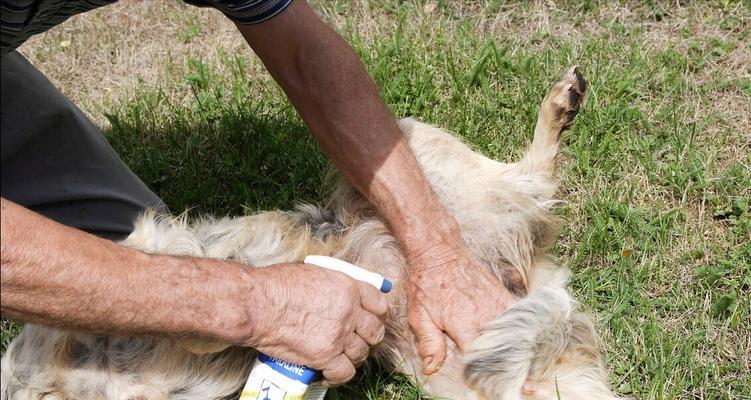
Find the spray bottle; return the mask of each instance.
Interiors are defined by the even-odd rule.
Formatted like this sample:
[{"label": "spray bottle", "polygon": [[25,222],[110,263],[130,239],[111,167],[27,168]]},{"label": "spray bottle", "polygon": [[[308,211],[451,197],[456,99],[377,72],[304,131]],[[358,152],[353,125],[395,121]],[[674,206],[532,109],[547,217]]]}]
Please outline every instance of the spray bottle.
[{"label": "spray bottle", "polygon": [[[241,393],[240,400],[323,400],[326,393],[327,388],[321,384],[321,372],[303,366],[287,362],[274,357],[259,353],[254,363],[248,379]],[[371,272],[342,260],[331,257],[312,255],[305,258],[304,263],[344,273],[354,279],[369,283],[384,293],[390,292],[392,287],[391,282],[376,273]]]}]

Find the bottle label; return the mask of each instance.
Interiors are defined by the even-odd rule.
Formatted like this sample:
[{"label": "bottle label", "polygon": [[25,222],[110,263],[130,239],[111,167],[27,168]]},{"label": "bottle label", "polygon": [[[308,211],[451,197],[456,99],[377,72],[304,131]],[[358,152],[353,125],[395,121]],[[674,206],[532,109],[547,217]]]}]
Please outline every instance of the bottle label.
[{"label": "bottle label", "polygon": [[240,396],[240,400],[303,400],[309,385],[316,377],[318,371],[259,353],[254,364],[247,382]]},{"label": "bottle label", "polygon": [[287,362],[274,357],[268,356],[260,352],[258,356],[259,361],[267,365],[274,370],[291,379],[299,381],[307,385],[313,381],[316,375],[317,371],[303,366]]}]

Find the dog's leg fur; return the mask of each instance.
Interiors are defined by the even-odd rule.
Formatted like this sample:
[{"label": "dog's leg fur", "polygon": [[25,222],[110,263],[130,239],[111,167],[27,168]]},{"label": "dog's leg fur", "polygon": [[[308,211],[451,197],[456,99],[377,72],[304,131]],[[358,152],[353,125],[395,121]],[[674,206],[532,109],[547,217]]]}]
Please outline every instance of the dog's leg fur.
[{"label": "dog's leg fur", "polygon": [[[509,400],[526,399],[554,399],[558,396],[588,400],[611,399],[615,398],[609,390],[597,348],[599,343],[588,316],[576,311],[576,304],[565,289],[567,270],[556,270],[543,261],[536,262],[532,270],[532,281],[528,295],[483,329],[481,335],[472,343],[465,356],[465,379],[488,398]],[[573,67],[555,84],[544,100],[539,114],[533,142],[519,166],[521,173],[533,175],[541,173],[553,177],[560,133],[571,126],[586,93],[587,85],[577,68]]]},{"label": "dog's leg fur", "polygon": [[558,153],[560,134],[571,126],[575,117],[578,113],[587,93],[587,83],[575,65],[567,71],[561,79],[555,83],[543,101],[537,120],[533,141],[520,165],[526,173],[539,172],[545,172],[553,175],[555,168],[555,160]]}]

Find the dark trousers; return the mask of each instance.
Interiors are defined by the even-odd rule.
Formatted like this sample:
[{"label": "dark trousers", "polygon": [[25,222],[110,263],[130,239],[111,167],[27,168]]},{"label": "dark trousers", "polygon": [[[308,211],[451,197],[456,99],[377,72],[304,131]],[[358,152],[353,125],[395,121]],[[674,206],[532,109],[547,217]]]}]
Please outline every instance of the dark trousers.
[{"label": "dark trousers", "polygon": [[39,71],[17,52],[13,51],[0,59],[2,69],[0,115],[1,158],[0,162],[1,182],[0,190],[3,197],[59,222],[113,240],[122,239],[131,232],[134,219],[147,207],[165,210],[163,202],[126,166],[106,140],[100,130]]}]

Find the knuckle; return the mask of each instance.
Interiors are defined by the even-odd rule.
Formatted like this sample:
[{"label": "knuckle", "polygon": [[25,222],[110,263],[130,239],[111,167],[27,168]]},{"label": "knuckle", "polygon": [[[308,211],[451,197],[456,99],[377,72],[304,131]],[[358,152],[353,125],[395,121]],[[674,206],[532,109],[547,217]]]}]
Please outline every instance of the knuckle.
[{"label": "knuckle", "polygon": [[379,295],[376,304],[377,309],[376,312],[379,317],[383,317],[387,314],[389,309],[387,300],[382,296]]},{"label": "knuckle", "polygon": [[320,358],[328,360],[332,363],[340,353],[341,354],[342,350],[341,346],[336,344],[341,343],[338,335],[336,338],[332,337],[333,340],[329,340],[328,338],[321,340],[324,344],[318,353]]},{"label": "knuckle", "polygon": [[340,373],[340,371],[335,367],[331,367],[330,365],[329,367],[323,370],[322,373],[327,380],[331,381],[335,381],[338,377]]},{"label": "knuckle", "polygon": [[326,381],[328,386],[335,386],[339,384],[339,376],[337,372],[336,371],[328,370],[324,370],[323,375]]},{"label": "knuckle", "polygon": [[333,386],[342,384],[346,382],[351,379],[355,375],[356,371],[354,365],[348,362],[337,366],[324,372],[324,377],[328,380],[329,384]]},{"label": "knuckle", "polygon": [[363,345],[358,345],[354,346],[346,353],[348,358],[355,364],[359,364],[366,360],[369,354],[369,349],[367,345],[361,344]]},{"label": "knuckle", "polygon": [[348,381],[352,379],[355,375],[356,374],[356,370],[354,365],[350,363],[348,363],[347,368],[342,370],[342,378],[341,382],[343,383]]},{"label": "knuckle", "polygon": [[342,277],[343,281],[343,288],[344,286],[351,297],[356,297],[360,296],[360,287],[361,283],[358,281],[348,277]]},{"label": "knuckle", "polygon": [[359,351],[357,355],[356,362],[361,363],[366,360],[370,352],[369,351],[369,347],[367,346],[363,346]]},{"label": "knuckle", "polygon": [[370,316],[366,317],[368,318],[363,319],[360,325],[356,331],[367,343],[371,345],[375,345],[379,343],[382,339],[385,333],[385,325],[377,318]]},{"label": "knuckle", "polygon": [[368,335],[373,343],[371,344],[377,344],[382,340],[385,333],[385,327],[381,322],[377,322],[368,329]]},{"label": "knuckle", "polygon": [[319,353],[321,358],[329,360],[329,362],[332,362],[339,353],[332,347],[330,345],[329,347]]}]

